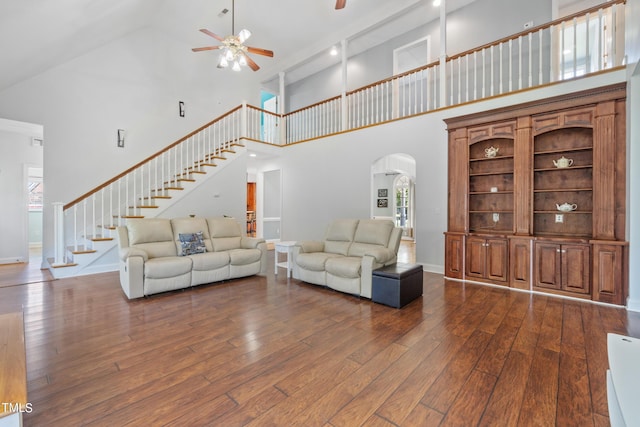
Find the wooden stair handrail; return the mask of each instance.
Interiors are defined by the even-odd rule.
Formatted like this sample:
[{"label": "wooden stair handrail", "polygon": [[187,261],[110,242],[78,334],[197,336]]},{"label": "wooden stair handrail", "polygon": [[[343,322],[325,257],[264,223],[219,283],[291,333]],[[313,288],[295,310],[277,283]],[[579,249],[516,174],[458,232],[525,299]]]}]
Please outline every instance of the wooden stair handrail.
[{"label": "wooden stair handrail", "polygon": [[139,162],[118,175],[98,186],[69,203],[68,203],[63,206],[63,210],[66,210],[84,200],[125,176],[146,163],[166,152],[183,142],[192,136],[230,115],[242,108],[242,104],[195,130],[161,150]]}]

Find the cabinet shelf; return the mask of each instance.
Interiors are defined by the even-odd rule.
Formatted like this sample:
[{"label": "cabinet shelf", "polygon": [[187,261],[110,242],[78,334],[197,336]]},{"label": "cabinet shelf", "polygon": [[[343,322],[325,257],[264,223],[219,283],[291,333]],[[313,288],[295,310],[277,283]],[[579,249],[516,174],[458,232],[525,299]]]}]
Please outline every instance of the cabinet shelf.
[{"label": "cabinet shelf", "polygon": [[592,191],[591,187],[588,188],[566,188],[544,189],[536,189],[535,188],[534,193],[547,193],[562,192],[566,192],[587,191]]},{"label": "cabinet shelf", "polygon": [[563,241],[567,241],[567,237],[574,239],[581,239],[588,243],[588,240],[592,238],[590,234],[560,233],[562,232],[546,233],[548,232],[539,232],[535,235],[542,237],[553,239],[560,239]]},{"label": "cabinet shelf", "polygon": [[544,172],[559,171],[563,171],[579,169],[588,169],[594,167],[590,164],[586,165],[578,165],[565,168],[558,168],[554,167],[544,168],[540,168],[534,169],[534,172]]},{"label": "cabinet shelf", "polygon": [[470,194],[468,195],[484,195],[493,194],[497,195],[506,194],[513,194],[513,191],[472,191],[468,193]]},{"label": "cabinet shelf", "polygon": [[505,159],[512,159],[515,157],[512,155],[503,155],[501,156],[490,157],[470,158],[469,161],[472,162],[483,161],[487,161]]},{"label": "cabinet shelf", "polygon": [[502,175],[513,175],[513,172],[511,171],[497,171],[493,172],[488,172],[474,173],[470,173],[469,175],[470,177],[477,176],[483,176]]},{"label": "cabinet shelf", "polygon": [[590,211],[580,211],[576,210],[567,212],[564,212],[556,210],[538,210],[534,211],[534,214],[588,214],[592,214],[592,212]]},{"label": "cabinet shelf", "polygon": [[513,212],[513,210],[504,210],[496,209],[492,209],[490,210],[469,210],[469,212],[470,214],[475,213],[497,213],[512,214]]},{"label": "cabinet shelf", "polygon": [[589,151],[593,149],[593,147],[591,146],[587,146],[585,147],[563,148],[547,150],[534,151],[534,155],[551,154],[567,153],[576,152]]},{"label": "cabinet shelf", "polygon": [[513,234],[512,230],[493,228],[475,228],[470,230],[471,233],[476,234],[482,235],[486,237],[488,235],[498,237],[505,237],[509,236]]}]

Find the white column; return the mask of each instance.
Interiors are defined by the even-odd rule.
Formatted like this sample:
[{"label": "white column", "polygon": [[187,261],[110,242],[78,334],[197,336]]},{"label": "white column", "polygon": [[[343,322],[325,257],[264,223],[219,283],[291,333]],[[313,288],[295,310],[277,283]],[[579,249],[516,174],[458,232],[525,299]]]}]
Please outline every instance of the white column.
[{"label": "white column", "polygon": [[440,11],[440,53],[439,57],[440,61],[440,75],[439,96],[440,100],[439,107],[444,107],[447,105],[446,100],[447,100],[446,63],[447,56],[446,49],[446,0],[441,0]]},{"label": "white column", "polygon": [[348,129],[348,113],[346,93],[347,91],[347,40],[343,39],[341,42],[341,54],[342,62],[341,60],[342,74],[341,103],[342,123],[341,129],[344,131]]},{"label": "white column", "polygon": [[279,75],[279,94],[277,106],[277,111],[280,116],[279,121],[279,125],[280,129],[279,134],[280,141],[279,142],[280,145],[286,145],[287,141],[287,124],[284,116],[285,112],[285,72],[280,70]]},{"label": "white column", "polygon": [[61,202],[53,202],[54,223],[54,261],[53,266],[61,265],[65,265],[65,252],[64,229],[64,215],[63,208],[64,204]]}]

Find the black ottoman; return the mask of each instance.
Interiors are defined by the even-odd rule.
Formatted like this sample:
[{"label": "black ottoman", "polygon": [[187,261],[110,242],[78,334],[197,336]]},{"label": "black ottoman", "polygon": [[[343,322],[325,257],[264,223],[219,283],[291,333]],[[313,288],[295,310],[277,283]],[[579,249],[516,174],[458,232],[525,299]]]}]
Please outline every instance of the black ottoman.
[{"label": "black ottoman", "polygon": [[372,271],[372,301],[397,308],[400,308],[422,295],[423,291],[423,270],[421,265],[398,263]]}]

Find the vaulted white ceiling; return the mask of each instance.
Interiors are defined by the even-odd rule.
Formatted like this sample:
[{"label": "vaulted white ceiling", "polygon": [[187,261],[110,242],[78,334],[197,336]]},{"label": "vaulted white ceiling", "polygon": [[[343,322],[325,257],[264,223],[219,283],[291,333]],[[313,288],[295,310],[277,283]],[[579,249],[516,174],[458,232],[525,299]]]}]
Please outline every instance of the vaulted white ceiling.
[{"label": "vaulted white ceiling", "polygon": [[[231,33],[231,12],[219,17],[223,8],[232,9],[230,0],[0,0],[0,91],[18,82],[47,70],[138,29],[150,26],[185,44],[185,48],[214,45],[217,41],[199,32],[199,28],[206,28],[222,36]],[[349,40],[349,54],[357,53],[432,20],[437,19],[439,11],[431,5],[432,0],[348,0],[346,9],[334,10],[335,0],[235,0],[235,31],[247,27],[254,33],[247,44],[275,51],[275,58],[253,57],[260,66],[263,80],[270,79],[281,71],[286,71],[290,79],[298,78],[322,67],[318,59],[320,54],[343,39]],[[454,10],[476,0],[447,0],[447,11]],[[210,52],[202,52],[198,54],[215,54]]]},{"label": "vaulted white ceiling", "polygon": [[[0,90],[78,56],[138,29],[153,26],[190,47],[218,44],[215,40],[199,32],[199,28],[206,28],[222,36],[231,33],[231,13],[219,16],[224,8],[231,9],[232,0],[0,0]],[[398,34],[437,17],[437,10],[430,6],[430,2],[418,0],[348,0],[346,9],[334,10],[335,0],[235,0],[235,32],[248,27],[253,33],[249,45],[270,49],[276,53],[273,59],[258,57],[254,58],[263,69],[261,73],[267,78],[283,70],[293,70],[297,65],[345,38],[360,34],[360,50],[364,46]],[[387,22],[385,30],[377,33],[368,31],[377,24]],[[406,14],[417,9],[421,9],[420,13]],[[198,54],[215,54],[207,52]]]}]

